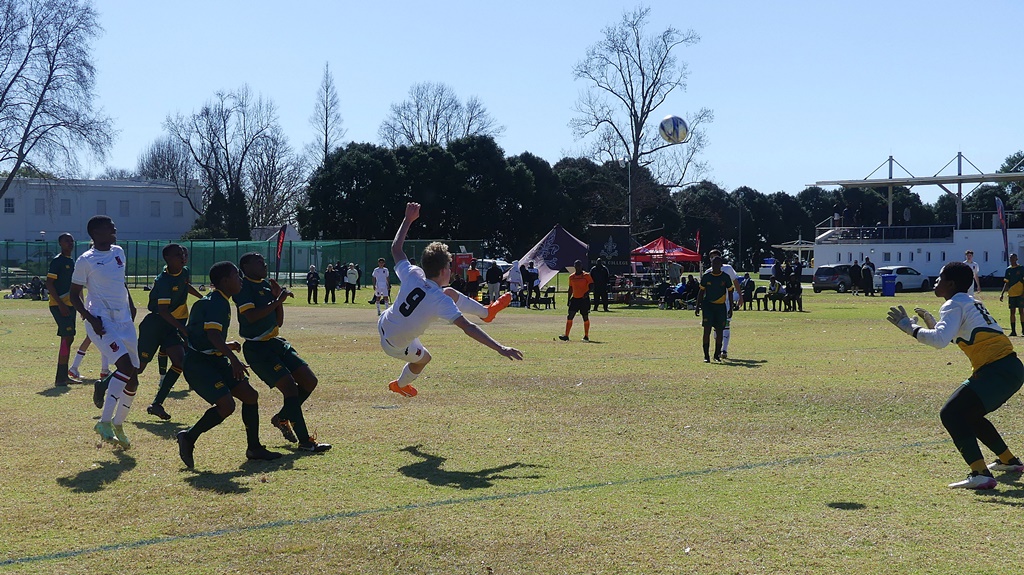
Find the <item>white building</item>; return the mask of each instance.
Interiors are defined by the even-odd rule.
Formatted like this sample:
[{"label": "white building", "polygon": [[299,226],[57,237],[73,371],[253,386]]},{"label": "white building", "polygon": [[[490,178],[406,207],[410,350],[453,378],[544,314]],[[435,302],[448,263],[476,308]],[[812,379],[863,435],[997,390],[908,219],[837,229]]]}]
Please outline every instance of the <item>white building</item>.
[{"label": "white building", "polygon": [[[80,241],[87,241],[86,224],[93,215],[109,215],[118,229],[118,240],[176,240],[191,228],[197,216],[186,199],[179,194],[173,183],[155,180],[52,180],[16,178],[0,202],[0,241],[56,240],[59,233],[70,232]],[[197,185],[188,192],[196,206],[200,204],[201,189]]]}]

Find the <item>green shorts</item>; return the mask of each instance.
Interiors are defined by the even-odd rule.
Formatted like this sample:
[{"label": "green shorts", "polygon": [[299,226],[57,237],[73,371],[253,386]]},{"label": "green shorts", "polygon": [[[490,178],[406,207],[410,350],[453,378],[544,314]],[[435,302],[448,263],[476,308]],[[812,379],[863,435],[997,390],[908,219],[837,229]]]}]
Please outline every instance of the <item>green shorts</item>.
[{"label": "green shorts", "polygon": [[180,332],[172,326],[161,316],[157,313],[149,313],[139,325],[138,350],[141,362],[146,363],[150,362],[156,355],[158,348],[165,350],[175,346],[183,346],[184,342]]},{"label": "green shorts", "polygon": [[239,380],[234,379],[229,360],[222,356],[204,354],[193,350],[187,350],[183,366],[183,374],[190,388],[210,404],[215,404],[217,400],[224,396],[229,395],[234,387],[242,383],[247,383],[247,379]]},{"label": "green shorts", "polygon": [[985,365],[978,369],[962,384],[975,392],[988,412],[996,410],[1019,390],[1024,382],[1024,365],[1014,352],[1010,355]]},{"label": "green shorts", "polygon": [[1008,296],[1008,308],[1013,309],[1024,308],[1024,296]]},{"label": "green shorts", "polygon": [[308,365],[305,361],[300,358],[297,352],[287,340],[279,337],[264,341],[244,341],[243,346],[243,355],[251,371],[272,389],[282,377],[292,374],[299,369]]},{"label": "green shorts", "polygon": [[711,327],[720,330],[724,330],[728,316],[728,312],[727,307],[724,303],[720,304],[708,303],[702,303],[701,309],[702,321],[702,326],[707,327]]},{"label": "green shorts", "polygon": [[60,306],[49,306],[50,311],[54,318],[57,325],[57,337],[74,337],[76,333],[77,316],[73,308],[67,318],[60,313]]}]

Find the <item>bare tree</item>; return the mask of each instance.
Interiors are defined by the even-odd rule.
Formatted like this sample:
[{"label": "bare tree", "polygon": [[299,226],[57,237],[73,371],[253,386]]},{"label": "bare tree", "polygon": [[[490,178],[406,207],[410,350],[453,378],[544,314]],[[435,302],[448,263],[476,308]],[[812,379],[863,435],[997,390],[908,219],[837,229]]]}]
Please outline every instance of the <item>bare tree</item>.
[{"label": "bare tree", "polygon": [[317,93],[314,111],[309,121],[316,134],[316,141],[308,146],[309,155],[315,165],[320,166],[324,165],[331,149],[339,146],[347,131],[343,128],[338,95],[333,76],[329,69],[329,64],[325,63],[323,76]]},{"label": "bare tree", "polygon": [[[570,124],[578,138],[595,135],[592,156],[599,161],[627,158],[633,168],[650,165],[659,152],[676,144],[667,143],[658,138],[658,118],[653,114],[676,88],[686,90],[687,65],[676,58],[674,51],[677,47],[694,45],[701,39],[693,30],[682,32],[671,26],[655,36],[647,36],[646,29],[650,8],[641,6],[623,14],[619,23],[603,29],[604,39],[589,48],[585,58],[574,67],[574,79],[586,81],[589,85],[577,104],[578,115]],[[700,125],[713,119],[713,113],[706,108],[688,118],[691,135],[688,153],[682,151],[684,171],[673,179],[686,182],[685,168],[699,168],[700,164],[694,160],[707,141],[700,133]]]},{"label": "bare tree", "polygon": [[13,178],[25,167],[39,173],[63,171],[72,172],[78,169],[77,152],[83,148],[101,160],[111,146],[115,132],[110,119],[93,107],[95,75],[89,44],[101,31],[95,10],[89,0],[0,0],[0,165],[9,172],[0,184],[0,198],[6,193]]},{"label": "bare tree", "polygon": [[295,223],[295,204],[301,200],[305,192],[306,166],[300,157],[294,154],[281,128],[275,125],[254,147],[246,168],[248,180],[247,195],[250,226],[257,227],[279,225],[283,223]]},{"label": "bare tree", "polygon": [[413,85],[410,89],[408,99],[403,102],[391,105],[389,114],[379,129],[379,136],[386,145],[392,147],[422,143],[446,146],[452,140],[472,135],[497,137],[504,132],[504,127],[497,124],[478,97],[471,97],[464,106],[453,89],[445,84],[428,82]]},{"label": "bare tree", "polygon": [[137,174],[129,169],[108,166],[96,177],[100,180],[128,180],[137,177]]},{"label": "bare tree", "polygon": [[179,140],[171,136],[164,135],[157,139],[139,156],[136,171],[140,177],[168,181],[173,183],[179,196],[187,201],[191,209],[197,214],[203,214],[203,205],[196,205],[196,197],[190,192],[196,187],[198,180],[198,168],[185,145]]},{"label": "bare tree", "polygon": [[185,147],[198,167],[204,189],[204,204],[215,194],[223,194],[227,201],[226,230],[230,237],[248,239],[250,228],[246,203],[246,166],[256,147],[277,125],[276,109],[273,103],[260,97],[254,98],[246,85],[236,91],[216,93],[214,99],[187,117],[180,114],[166,119],[165,126],[169,133]]}]

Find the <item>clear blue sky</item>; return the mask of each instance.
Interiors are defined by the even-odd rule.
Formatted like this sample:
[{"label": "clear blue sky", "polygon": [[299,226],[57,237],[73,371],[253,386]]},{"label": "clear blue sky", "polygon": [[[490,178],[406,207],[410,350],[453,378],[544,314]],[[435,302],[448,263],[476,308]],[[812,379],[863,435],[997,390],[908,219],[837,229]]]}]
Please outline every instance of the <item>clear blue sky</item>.
[{"label": "clear blue sky", "polygon": [[[702,42],[678,52],[690,70],[687,91],[676,91],[658,113],[684,115],[705,106],[714,110],[715,122],[708,126],[710,178],[729,191],[744,184],[767,194],[782,190],[794,194],[816,180],[864,178],[891,154],[916,176],[933,176],[959,151],[985,172],[995,171],[1009,154],[1024,148],[1024,78],[1019,69],[1024,2],[1016,0],[809,2],[655,0],[651,5],[651,34],[669,25],[698,32]],[[582,150],[568,126],[579,93],[586,85],[572,80],[572,67],[601,36],[601,29],[636,4],[605,0],[496,2],[214,1],[139,2],[135,0],[95,0],[105,32],[94,46],[99,104],[113,117],[120,133],[108,165],[133,169],[140,152],[162,133],[167,114],[192,112],[219,90],[231,90],[245,84],[277,105],[281,124],[296,150],[315,138],[308,122],[325,61],[330,63],[339,92],[347,140],[377,142],[377,130],[392,103],[404,100],[411,84],[428,81],[447,83],[463,98],[477,95],[506,131],[499,141],[508,156],[528,151],[553,162]],[[923,200],[933,202],[940,190],[920,187]],[[941,173],[955,173],[955,164]]]}]

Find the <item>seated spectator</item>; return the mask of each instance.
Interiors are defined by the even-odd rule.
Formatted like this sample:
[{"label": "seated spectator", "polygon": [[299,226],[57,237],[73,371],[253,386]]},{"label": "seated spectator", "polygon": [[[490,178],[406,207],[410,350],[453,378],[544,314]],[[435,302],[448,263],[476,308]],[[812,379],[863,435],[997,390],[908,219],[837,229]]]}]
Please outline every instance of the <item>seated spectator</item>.
[{"label": "seated spectator", "polygon": [[700,288],[699,283],[692,274],[688,276],[684,293],[684,300],[696,300],[697,294]]},{"label": "seated spectator", "polygon": [[785,290],[781,282],[777,280],[775,276],[772,276],[770,280],[767,293],[768,299],[772,304],[772,311],[778,311],[784,307],[780,304],[784,304]]},{"label": "seated spectator", "polygon": [[42,282],[38,276],[34,276],[30,281],[28,285],[28,289],[27,293],[33,300],[37,300],[41,299],[42,287]]},{"label": "seated spectator", "polygon": [[24,291],[21,285],[14,285],[12,288],[12,297],[15,299],[21,299],[25,297]]},{"label": "seated spectator", "polygon": [[749,273],[745,273],[741,282],[741,286],[743,293],[744,309],[753,309],[753,299],[755,288],[755,282],[750,277]]}]

